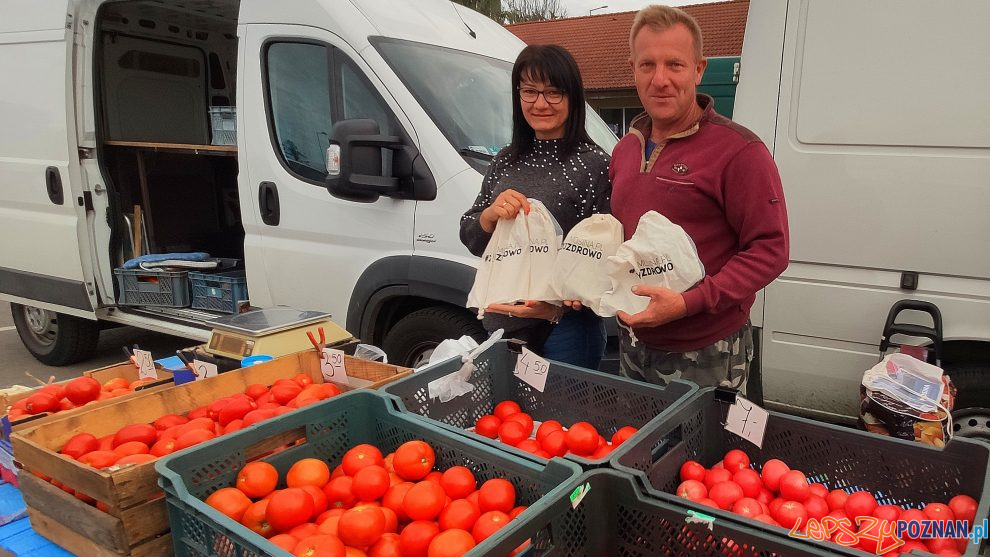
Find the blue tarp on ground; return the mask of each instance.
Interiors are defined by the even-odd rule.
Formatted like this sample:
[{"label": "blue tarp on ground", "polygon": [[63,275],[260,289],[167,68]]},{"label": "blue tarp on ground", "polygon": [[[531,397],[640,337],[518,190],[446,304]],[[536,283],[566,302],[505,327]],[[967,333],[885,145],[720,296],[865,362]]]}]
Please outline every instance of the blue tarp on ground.
[{"label": "blue tarp on ground", "polygon": [[[38,534],[32,529],[28,518],[26,516],[0,526],[0,548],[17,557],[73,557],[71,554]],[[27,512],[19,490],[11,484],[4,482],[0,482],[0,523],[4,517],[10,518]]]}]

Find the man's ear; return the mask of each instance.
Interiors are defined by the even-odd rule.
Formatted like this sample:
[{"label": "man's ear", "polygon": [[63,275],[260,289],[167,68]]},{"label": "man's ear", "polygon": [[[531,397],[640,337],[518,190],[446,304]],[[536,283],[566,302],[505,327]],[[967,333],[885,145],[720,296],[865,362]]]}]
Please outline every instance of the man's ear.
[{"label": "man's ear", "polygon": [[703,75],[707,67],[707,62],[708,62],[707,58],[701,58],[697,64],[697,70],[698,76],[696,80],[696,85],[698,85],[702,82]]}]

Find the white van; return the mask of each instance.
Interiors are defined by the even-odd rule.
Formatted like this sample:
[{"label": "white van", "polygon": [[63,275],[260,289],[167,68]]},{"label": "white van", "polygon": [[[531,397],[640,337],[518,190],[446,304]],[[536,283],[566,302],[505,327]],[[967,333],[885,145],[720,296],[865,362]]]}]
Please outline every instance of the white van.
[{"label": "white van", "polygon": [[[990,51],[990,4],[981,0],[836,2],[825,0],[761,0],[750,5],[733,118],[758,133],[773,152],[785,188],[791,235],[791,262],[781,277],[765,289],[763,300],[754,307],[753,322],[762,327],[761,365],[765,397],[769,405],[833,420],[859,416],[858,386],[863,372],[877,362],[880,337],[889,309],[900,299],[929,301],[940,309],[944,331],[943,362],[960,392],[953,417],[957,433],[990,437],[990,167],[990,108],[984,99],[990,84],[985,58]],[[927,317],[916,313],[907,323],[931,324]]]},{"label": "white van", "polygon": [[[263,307],[282,305],[328,311],[355,336],[384,347],[396,362],[415,364],[441,339],[484,331],[464,305],[477,262],[459,242],[459,217],[474,201],[490,156],[511,139],[510,66],[524,43],[495,22],[447,0],[295,0],[0,0],[0,287],[0,298],[13,302],[14,321],[25,345],[39,360],[54,365],[76,362],[93,352],[101,322],[131,325],[195,339],[206,339],[214,315],[197,310],[120,306],[113,271],[130,256],[133,237],[141,235],[149,253],[204,251],[215,257],[244,259],[251,304]],[[617,139],[591,110],[588,132],[609,152]],[[219,145],[232,132],[212,129],[210,116],[232,119],[236,110],[236,145]],[[341,143],[340,172],[328,182],[327,150],[332,138]],[[141,206],[143,228],[135,227],[134,206]],[[370,137],[378,142],[371,148],[359,144]]]}]

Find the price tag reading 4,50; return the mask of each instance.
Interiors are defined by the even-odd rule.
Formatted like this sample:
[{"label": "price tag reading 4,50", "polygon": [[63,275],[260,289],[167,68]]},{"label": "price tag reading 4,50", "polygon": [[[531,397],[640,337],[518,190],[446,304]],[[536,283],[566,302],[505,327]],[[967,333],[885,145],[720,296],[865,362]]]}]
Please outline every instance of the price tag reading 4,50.
[{"label": "price tag reading 4,50", "polygon": [[133,353],[135,360],[135,364],[138,368],[139,372],[138,373],[139,379],[146,379],[157,380],[158,378],[157,372],[154,363],[151,352],[138,349],[133,351]]},{"label": "price tag reading 4,50", "polygon": [[761,448],[769,415],[767,411],[758,405],[738,395],[736,401],[729,408],[725,425],[725,429],[746,439]]},{"label": "price tag reading 4,50", "polygon": [[321,372],[325,382],[333,382],[348,385],[348,378],[345,367],[345,360],[343,350],[328,348],[323,348],[321,355]]},{"label": "price tag reading 4,50", "polygon": [[198,381],[218,376],[218,367],[214,364],[193,359],[193,364],[196,374],[195,380]]},{"label": "price tag reading 4,50", "polygon": [[549,368],[549,362],[540,357],[525,347],[523,347],[514,369],[514,374],[520,379],[533,387],[540,392],[544,392]]}]

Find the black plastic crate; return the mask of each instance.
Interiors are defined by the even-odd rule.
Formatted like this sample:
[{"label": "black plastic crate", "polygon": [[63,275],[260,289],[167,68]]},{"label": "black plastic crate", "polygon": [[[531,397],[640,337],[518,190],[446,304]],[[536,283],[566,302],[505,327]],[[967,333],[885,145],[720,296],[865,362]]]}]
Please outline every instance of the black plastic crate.
[{"label": "black plastic crate", "polygon": [[130,306],[185,307],[190,306],[190,288],[186,271],[154,271],[139,269],[130,269],[116,268],[113,272],[118,281],[119,293],[118,304]]},{"label": "black plastic crate", "polygon": [[[476,367],[468,381],[475,386],[473,391],[446,402],[429,398],[429,383],[457,371],[461,365],[461,358],[454,358],[423,370],[385,387],[384,392],[397,398],[402,408],[441,426],[515,455],[546,463],[545,459],[500,442],[469,431],[480,417],[493,413],[495,405],[504,400],[514,401],[536,421],[557,420],[566,427],[578,421],[586,421],[594,425],[607,440],[622,426],[641,427],[664,420],[669,411],[689,398],[698,388],[692,383],[674,380],[665,388],[599,372],[550,361],[545,389],[542,393],[515,377],[513,373],[519,353],[511,348],[519,345],[511,341],[500,341],[474,358]],[[592,460],[570,454],[566,457],[588,467],[598,467],[608,464],[609,457]],[[642,433],[638,432],[622,445],[633,443]]]},{"label": "black plastic crate", "polygon": [[[787,536],[787,529],[765,525],[730,512],[695,504],[674,494],[680,482],[679,470],[685,460],[695,460],[710,468],[732,448],[747,452],[757,472],[766,460],[776,458],[805,473],[810,483],[820,483],[831,489],[871,492],[879,503],[919,508],[930,502],[947,503],[954,495],[967,494],[978,502],[976,521],[987,517],[990,506],[988,467],[990,445],[975,440],[956,438],[940,449],[913,442],[773,412],[768,419],[762,449],[726,430],[724,424],[731,400],[721,397],[715,388],[699,390],[691,400],[675,409],[666,421],[651,426],[640,439],[612,458],[613,468],[638,476],[649,494],[659,499],[716,516],[720,520],[731,520]],[[844,555],[864,556],[868,553],[835,544],[808,540],[801,542]],[[981,554],[986,541],[969,545],[964,555],[968,557]]]},{"label": "black plastic crate", "polygon": [[192,297],[191,308],[234,314],[239,312],[240,303],[248,300],[248,294],[246,272],[242,270],[236,270],[218,273],[189,272],[188,276],[191,287]]}]

